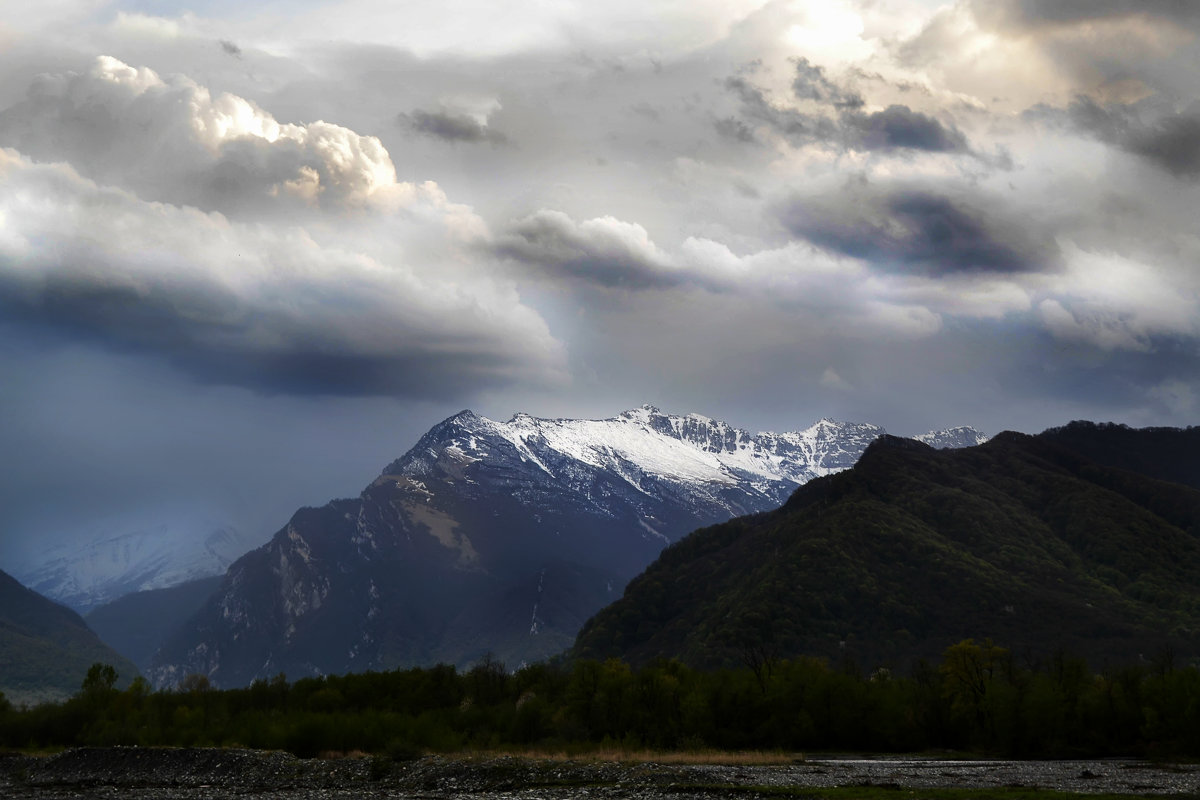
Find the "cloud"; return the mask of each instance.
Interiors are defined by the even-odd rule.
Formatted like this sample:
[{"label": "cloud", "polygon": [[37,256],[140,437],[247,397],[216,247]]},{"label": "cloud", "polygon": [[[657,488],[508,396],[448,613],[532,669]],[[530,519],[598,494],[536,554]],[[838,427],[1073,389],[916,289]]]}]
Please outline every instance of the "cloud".
[{"label": "cloud", "polygon": [[[832,121],[821,115],[804,113],[796,109],[776,105],[770,102],[763,91],[743,77],[733,76],[725,80],[725,87],[739,97],[741,104],[741,112],[746,118],[767,128],[796,148],[815,143],[834,143],[837,138],[837,127]],[[726,135],[737,130],[737,121],[718,123],[718,130]],[[737,138],[745,140],[744,136],[738,134]]]},{"label": "cloud", "polygon": [[452,143],[480,143],[501,144],[507,142],[507,138],[501,133],[490,128],[485,121],[481,121],[472,115],[441,110],[430,112],[419,109],[407,114],[400,114],[398,121],[416,133]]},{"label": "cloud", "polygon": [[1200,107],[1179,114],[1172,109],[1149,108],[1150,104],[1118,104],[1102,105],[1088,97],[1079,97],[1067,109],[1068,117],[1077,128],[1099,139],[1145,159],[1168,174],[1184,178],[1200,178]]},{"label": "cloud", "polygon": [[[966,136],[955,127],[905,105],[893,104],[879,111],[865,112],[866,102],[862,95],[829,79],[823,68],[801,58],[795,60],[795,77],[792,83],[792,92],[797,99],[818,106],[818,114],[772,103],[764,91],[741,75],[726,79],[725,87],[739,98],[743,116],[778,135],[794,147],[825,145],[853,151],[914,151],[964,153],[971,151]],[[754,141],[752,128],[738,118],[726,117],[716,121],[717,131],[726,137],[746,142]]]},{"label": "cloud", "polygon": [[[561,211],[543,210],[514,223],[495,240],[494,249],[497,254],[552,280],[579,286],[630,291],[696,288],[719,294],[746,294],[761,291],[765,282],[780,278],[771,258],[738,257],[723,244],[709,239],[688,237],[674,254],[660,248],[641,225],[609,217],[577,221]],[[805,271],[798,268],[792,271],[798,274]]]},{"label": "cloud", "polygon": [[1116,20],[1137,17],[1166,21],[1188,27],[1200,25],[1200,7],[1186,0],[1058,0],[1048,3],[1037,0],[971,0],[976,12],[987,17],[998,18],[1013,26],[1034,27],[1078,24],[1101,20]]},{"label": "cloud", "polygon": [[0,142],[40,161],[68,161],[83,175],[104,184],[133,189],[140,197],[215,210],[265,214],[282,207],[358,208],[402,203],[411,186],[398,183],[393,163],[380,140],[322,120],[302,125],[282,123],[251,101],[228,93],[216,95],[183,75],[162,77],[149,68],[135,68],[108,56],[98,56],[89,72],[40,76],[31,87],[26,100],[0,113]]},{"label": "cloud", "polygon": [[839,85],[828,78],[823,67],[811,63],[808,59],[802,57],[795,59],[795,76],[791,86],[793,93],[798,99],[815,101],[822,104],[827,104],[839,109],[859,109],[865,105],[865,101],[859,93]]},{"label": "cloud", "polygon": [[936,119],[899,104],[889,106],[882,111],[869,114],[850,112],[843,115],[842,120],[845,131],[852,142],[851,149],[868,150],[886,150],[907,149],[934,152],[964,152],[968,150],[966,136],[953,127],[944,125]]},{"label": "cloud", "polygon": [[744,144],[749,144],[758,142],[753,129],[748,123],[736,117],[730,116],[717,119],[713,122],[717,132],[721,137]]},{"label": "cloud", "polygon": [[1200,383],[1183,381],[1178,379],[1169,379],[1150,388],[1147,393],[1151,400],[1158,402],[1167,407],[1171,413],[1181,416],[1193,417],[1200,408]]},{"label": "cloud", "polygon": [[[544,211],[517,222],[497,238],[497,251],[527,275],[581,291],[601,289],[605,295],[582,294],[588,307],[617,315],[645,304],[641,296],[655,296],[663,309],[710,305],[715,297],[727,304],[727,313],[743,315],[749,327],[756,312],[764,320],[790,315],[793,323],[811,335],[861,341],[884,335],[894,340],[918,340],[941,332],[944,314],[963,320],[996,320],[1031,310],[1030,292],[1005,276],[974,273],[946,276],[880,271],[871,264],[798,241],[739,255],[718,240],[690,236],[674,249],[658,247],[642,226],[607,217],[578,222],[562,212]],[[689,319],[689,329],[703,323]]]},{"label": "cloud", "polygon": [[1166,0],[1113,0],[1045,2],[1034,0],[968,0],[943,6],[926,20],[920,32],[889,45],[900,63],[947,93],[955,92],[982,110],[1017,112],[1036,104],[1064,105],[1081,93],[1099,100],[1126,102],[1157,94],[1171,102],[1192,95],[1200,73],[1200,14],[1195,3]]},{"label": "cloud", "polygon": [[822,374],[818,384],[827,389],[845,392],[853,390],[853,386],[846,381],[831,367],[827,367]]},{"label": "cloud", "polygon": [[1144,263],[1118,254],[1086,250],[1068,241],[1063,248],[1065,270],[1051,280],[1047,288],[1051,296],[1038,303],[1038,312],[1043,326],[1061,340],[1084,343],[1104,351],[1154,352],[1167,342],[1196,340],[1200,335],[1200,298],[1194,278],[1188,273],[1173,277]]},{"label": "cloud", "polygon": [[236,58],[240,58],[242,55],[242,50],[235,42],[225,39],[219,40],[219,44],[223,52]]},{"label": "cloud", "polygon": [[780,220],[789,231],[823,248],[870,262],[882,270],[934,275],[1036,272],[1053,267],[1056,249],[1050,233],[1034,221],[1020,218],[994,197],[955,190],[942,190],[919,186],[858,184],[850,184],[843,193],[820,196],[795,195],[778,209]]},{"label": "cloud", "polygon": [[469,285],[430,277],[427,271],[399,260],[385,261],[340,245],[323,243],[302,227],[238,223],[214,212],[144,201],[126,191],[97,185],[67,166],[38,164],[13,150],[0,150],[0,301],[9,316],[109,346],[163,357],[197,378],[269,391],[327,394],[371,394],[444,398],[513,381],[555,381],[564,355],[539,316],[522,304],[512,288],[479,277]]},{"label": "cloud", "polygon": [[516,2],[499,4],[482,0],[445,0],[440,3],[408,3],[401,6],[377,0],[341,0],[337,2],[309,2],[298,8],[262,15],[273,29],[263,33],[291,41],[309,38],[353,42],[361,46],[384,46],[410,52],[425,60],[448,54],[480,60],[529,51],[562,54],[566,60],[584,51],[626,49],[643,52],[672,54],[690,51],[721,39],[729,29],[766,0],[664,0],[651,4],[634,0],[614,0],[601,4],[579,0],[558,0],[554,2]]},{"label": "cloud", "polygon": [[608,217],[576,222],[562,211],[542,210],[517,222],[498,238],[495,247],[499,255],[538,267],[553,277],[611,288],[644,289],[677,285],[687,278],[651,240],[643,226]]}]

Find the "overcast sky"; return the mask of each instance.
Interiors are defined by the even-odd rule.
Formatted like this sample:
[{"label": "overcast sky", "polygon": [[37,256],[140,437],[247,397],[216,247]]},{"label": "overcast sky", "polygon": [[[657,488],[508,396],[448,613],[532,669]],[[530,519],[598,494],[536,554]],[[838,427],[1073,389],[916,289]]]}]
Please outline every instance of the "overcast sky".
[{"label": "overcast sky", "polygon": [[0,0],[0,566],[33,548],[127,520],[206,514],[267,538],[297,506],[354,494],[433,423],[465,407],[502,420],[519,410],[542,416],[609,416],[646,402],[680,413],[696,411],[754,430],[803,428],[821,417],[877,423],[900,435],[960,424],[1034,432],[1081,417],[1143,425],[1193,425],[1200,405],[1200,43],[1200,4],[1167,0],[707,0],[513,1]]}]

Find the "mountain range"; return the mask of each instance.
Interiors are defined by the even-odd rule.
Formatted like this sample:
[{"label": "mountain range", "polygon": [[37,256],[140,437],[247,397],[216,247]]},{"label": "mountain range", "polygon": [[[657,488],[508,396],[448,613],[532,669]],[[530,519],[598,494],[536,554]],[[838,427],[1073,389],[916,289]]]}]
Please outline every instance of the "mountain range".
[{"label": "mountain range", "polygon": [[[646,406],[603,420],[540,419],[521,413],[501,423],[464,411],[433,427],[409,452],[389,465],[359,496],[299,510],[268,543],[235,561],[199,612],[169,638],[152,661],[148,674],[158,686],[172,685],[189,673],[204,673],[217,686],[238,686],[283,672],[291,677],[447,662],[465,666],[490,653],[515,667],[568,649],[585,619],[620,596],[624,585],[668,545],[698,527],[778,507],[803,483],[850,468],[883,430],[877,426],[822,420],[801,432],[754,434],[700,415],[675,416]],[[920,437],[938,446],[970,446],[986,439],[973,429],[959,428]]]},{"label": "mountain range", "polygon": [[619,657],[637,664],[665,656],[704,666],[755,662],[804,654],[864,666],[906,667],[916,658],[937,658],[946,647],[965,638],[992,639],[1023,659],[1046,659],[1061,651],[1087,657],[1094,665],[1135,663],[1169,654],[1185,659],[1200,658],[1200,428],[1135,430],[1122,426],[1075,423],[1035,436],[1006,432],[975,448],[937,451],[918,442],[884,436],[873,442],[853,469],[805,483],[781,508],[699,530],[670,547],[627,587],[623,597],[594,616],[580,632],[573,654],[593,658]]},{"label": "mountain range", "polygon": [[[88,619],[162,687],[199,672],[218,686],[242,686],[256,679],[447,663],[465,666],[491,654],[511,666],[567,651],[574,657],[618,657],[635,664],[666,656],[700,666],[765,663],[804,654],[857,666],[901,668],[965,638],[991,638],[1031,663],[1067,651],[1099,665],[1200,659],[1200,429],[1134,428],[1078,422],[1034,436],[1007,432],[990,440],[967,427],[902,440],[877,427],[822,420],[801,432],[753,434],[698,415],[673,416],[645,406],[605,420],[546,420],[519,414],[503,424],[465,411],[438,424],[355,497],[301,510],[267,544],[234,561],[224,576],[132,593],[92,610]],[[0,575],[0,690],[25,702],[73,692],[91,661],[113,662],[124,677],[134,668],[95,639],[77,615]]]}]

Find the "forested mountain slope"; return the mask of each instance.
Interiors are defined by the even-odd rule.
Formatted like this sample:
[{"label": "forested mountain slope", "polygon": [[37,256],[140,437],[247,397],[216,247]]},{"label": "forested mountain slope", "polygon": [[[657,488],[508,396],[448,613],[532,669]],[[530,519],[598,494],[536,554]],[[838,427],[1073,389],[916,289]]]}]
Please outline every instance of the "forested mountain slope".
[{"label": "forested mountain slope", "polygon": [[1181,657],[1200,657],[1200,490],[1095,461],[1149,469],[1155,449],[1179,456],[1168,474],[1187,475],[1192,430],[1139,435],[1117,427],[1077,425],[1036,437],[1006,432],[975,448],[937,451],[911,440],[883,437],[871,446],[852,470],[806,483],[777,511],[740,518],[696,532],[665,550],[658,560],[628,586],[623,598],[596,615],[581,631],[574,653],[590,657],[620,656],[640,663],[661,655],[707,665],[804,654],[898,666],[915,657],[933,657],[959,639],[990,637],[1028,659],[1061,649],[1085,656],[1096,665],[1148,658],[1168,647]]},{"label": "forested mountain slope", "polygon": [[134,665],[107,646],[91,631],[77,613],[48,599],[25,587],[4,572],[0,572],[0,690],[11,702],[20,703],[62,699],[78,691],[91,664],[101,662],[114,666],[125,684],[137,674]]}]

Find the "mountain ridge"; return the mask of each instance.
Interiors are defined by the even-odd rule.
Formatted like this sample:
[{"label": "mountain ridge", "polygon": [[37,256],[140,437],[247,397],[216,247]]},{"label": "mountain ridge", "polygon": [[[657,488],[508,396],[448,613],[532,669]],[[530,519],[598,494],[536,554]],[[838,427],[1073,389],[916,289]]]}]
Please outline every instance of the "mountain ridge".
[{"label": "mountain ridge", "polygon": [[[296,675],[381,669],[446,661],[464,666],[490,654],[514,664],[545,658],[569,645],[582,620],[613,598],[664,546],[702,525],[777,506],[804,480],[850,466],[882,429],[871,425],[823,420],[800,432],[753,434],[701,415],[674,416],[647,405],[604,420],[547,420],[520,413],[501,424],[466,409],[436,424],[401,457],[389,463],[359,496],[299,510],[271,541],[230,565],[220,588],[188,625],[164,645],[148,672],[157,685],[170,685],[193,671],[205,674],[217,685],[239,685],[283,671]],[[498,619],[495,629],[482,630],[477,619]]]},{"label": "mountain ridge", "polygon": [[[1097,660],[1147,658],[1166,646],[1187,657],[1200,657],[1200,489],[1099,462],[1080,453],[1069,440],[1053,430],[1034,436],[1004,431],[979,447],[941,452],[915,441],[886,436],[873,442],[853,469],[806,483],[780,509],[699,530],[668,548],[628,586],[623,598],[592,617],[580,632],[573,653],[590,658],[620,657],[639,664],[663,655],[702,665],[738,662],[752,644],[783,657],[805,655],[858,660],[863,667],[900,666],[912,658],[933,658],[956,640],[989,637],[1019,653],[1042,658],[1061,648]],[[1117,461],[1122,450],[1097,441],[1103,430],[1074,430]],[[1198,451],[1188,451],[1189,469],[1200,463]]]}]

